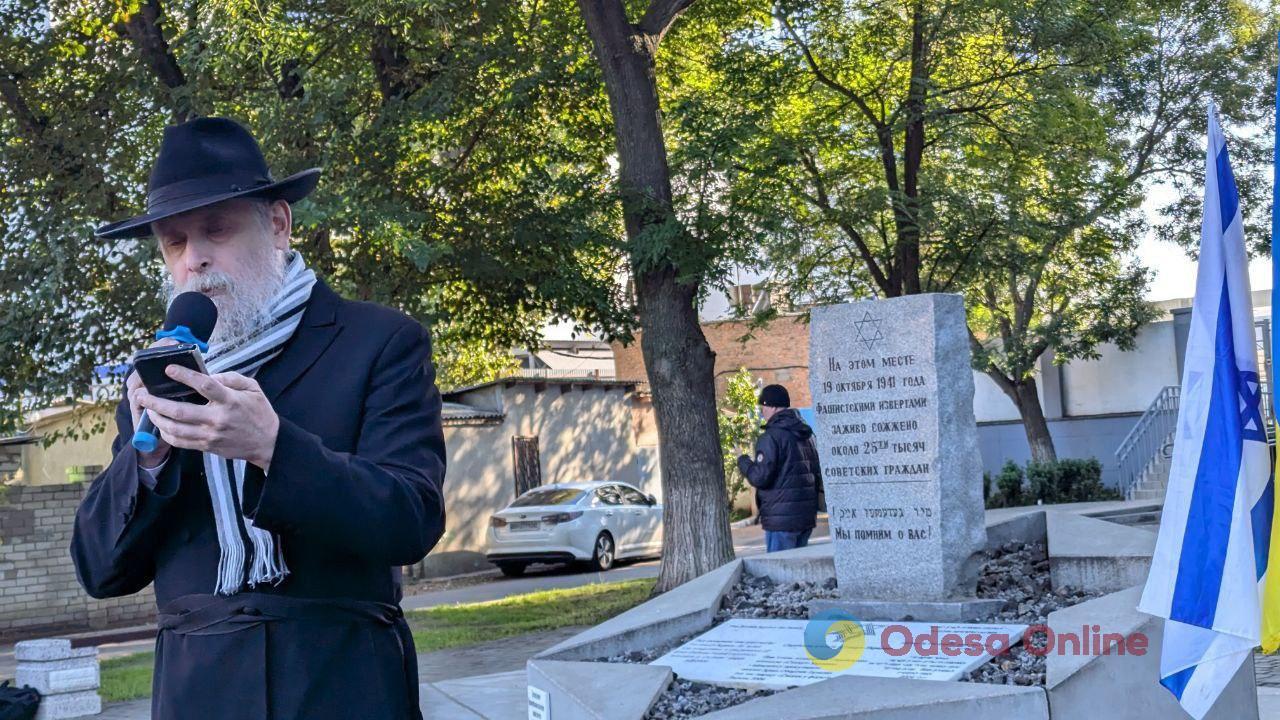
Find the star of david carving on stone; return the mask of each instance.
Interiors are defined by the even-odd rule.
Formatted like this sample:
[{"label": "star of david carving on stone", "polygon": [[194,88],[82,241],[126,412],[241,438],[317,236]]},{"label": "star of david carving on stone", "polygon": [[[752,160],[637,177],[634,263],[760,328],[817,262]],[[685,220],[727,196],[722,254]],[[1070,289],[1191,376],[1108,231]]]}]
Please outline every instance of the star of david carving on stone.
[{"label": "star of david carving on stone", "polygon": [[873,318],[869,312],[864,312],[864,318],[853,323],[854,328],[856,335],[856,339],[864,345],[868,351],[872,350],[877,342],[884,339],[880,326],[881,320]]}]

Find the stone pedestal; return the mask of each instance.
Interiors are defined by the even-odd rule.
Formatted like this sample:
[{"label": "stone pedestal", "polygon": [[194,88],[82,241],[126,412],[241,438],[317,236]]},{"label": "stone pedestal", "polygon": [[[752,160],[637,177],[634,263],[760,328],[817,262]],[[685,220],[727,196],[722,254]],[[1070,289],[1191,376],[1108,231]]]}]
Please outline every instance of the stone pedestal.
[{"label": "stone pedestal", "polygon": [[828,507],[837,579],[841,595],[847,600],[961,604],[954,613],[967,614],[964,603],[972,603],[985,539],[981,465],[973,407],[974,386],[963,298],[958,295],[927,294],[814,308],[811,319],[810,378],[817,441]]},{"label": "stone pedestal", "polygon": [[33,687],[43,696],[35,720],[56,720],[99,714],[101,710],[101,701],[98,691],[100,680],[97,647],[72,649],[69,639],[41,639],[16,643],[15,649],[16,669],[15,685]]}]

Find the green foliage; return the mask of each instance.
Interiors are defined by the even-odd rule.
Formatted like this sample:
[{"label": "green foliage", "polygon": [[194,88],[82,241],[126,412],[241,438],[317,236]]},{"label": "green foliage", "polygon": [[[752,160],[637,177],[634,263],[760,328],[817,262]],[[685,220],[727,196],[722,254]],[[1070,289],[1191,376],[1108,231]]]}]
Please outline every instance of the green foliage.
[{"label": "green foliage", "polygon": [[743,454],[753,455],[756,441],[762,433],[762,423],[757,404],[757,381],[744,366],[727,379],[725,396],[720,401],[717,416],[729,505],[731,509],[738,496],[748,490],[748,483],[737,467],[737,458]]},{"label": "green foliage", "polygon": [[1051,463],[1027,463],[1027,477],[1033,496],[1044,503],[1065,503],[1104,500],[1118,500],[1122,497],[1117,491],[1102,485],[1101,478],[1101,466],[1097,458],[1083,459],[1066,459]]},{"label": "green foliage", "polygon": [[1006,462],[995,481],[996,489],[985,498],[987,508],[1013,507],[1026,505],[1100,501],[1123,499],[1119,492],[1102,484],[1100,462],[1095,458],[1083,459],[1064,459],[1046,463],[1030,462],[1024,467],[1010,460]]},{"label": "green foliage", "polygon": [[[616,277],[625,269],[620,210],[611,183],[612,127],[594,63],[572,4],[531,2],[335,3],[156,0],[129,5],[103,0],[53,7],[43,0],[17,0],[0,5],[0,377],[0,434],[15,428],[24,411],[87,396],[94,365],[121,361],[141,345],[162,314],[158,290],[162,272],[150,241],[100,242],[90,237],[92,227],[141,210],[149,167],[165,124],[200,114],[228,115],[251,127],[278,177],[313,165],[325,168],[317,192],[295,207],[294,243],[320,275],[345,296],[396,305],[430,325],[448,323],[451,338],[489,348],[536,344],[543,320],[570,319],[607,337],[629,338],[634,313]],[[143,36],[164,37],[165,43],[134,43]]]},{"label": "green foliage", "polygon": [[1026,504],[1023,499],[1024,482],[1025,478],[1023,468],[1011,460],[1005,463],[995,480],[996,491],[987,496],[987,507],[1008,507]]},{"label": "green foliage", "polygon": [[433,356],[437,369],[436,383],[442,392],[484,383],[514,374],[520,365],[508,348],[462,337],[450,337],[445,333]]},{"label": "green foliage", "polygon": [[588,626],[598,624],[649,599],[655,581],[647,578],[617,582],[588,584],[580,587],[532,592],[492,601],[443,606],[405,613],[418,652],[429,652],[484,641],[571,626]]},{"label": "green foliage", "polygon": [[[778,4],[775,20],[738,32],[711,63],[727,95],[716,137],[736,140],[734,165],[745,171],[728,178],[746,216],[740,223],[770,238],[755,257],[791,295],[817,304],[917,292],[963,292],[967,298],[976,365],[1008,392],[1035,372],[1036,360],[1052,347],[1058,361],[1093,357],[1102,342],[1129,348],[1139,327],[1154,315],[1143,299],[1149,273],[1131,259],[1148,226],[1140,205],[1157,182],[1176,188],[1175,198],[1154,230],[1189,247],[1199,228],[1206,101],[1215,98],[1229,127],[1257,127],[1265,121],[1270,94],[1256,87],[1272,77],[1275,20],[1246,1],[1109,0],[1086,2],[1055,0],[926,0],[915,4],[836,0],[789,0]],[[1266,216],[1264,133],[1230,138],[1249,229],[1257,229]]]}]

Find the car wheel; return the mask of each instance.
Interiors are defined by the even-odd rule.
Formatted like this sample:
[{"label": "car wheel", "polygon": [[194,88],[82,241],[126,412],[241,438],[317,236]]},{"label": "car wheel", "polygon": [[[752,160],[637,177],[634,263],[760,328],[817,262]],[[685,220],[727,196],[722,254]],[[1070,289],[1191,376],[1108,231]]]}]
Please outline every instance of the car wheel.
[{"label": "car wheel", "polygon": [[527,563],[519,562],[499,562],[497,565],[504,576],[511,577],[519,577],[523,575],[527,567]]},{"label": "car wheel", "polygon": [[608,532],[602,532],[597,536],[594,547],[592,561],[592,569],[599,571],[606,571],[612,568],[614,564],[616,554],[616,550],[613,538]]}]

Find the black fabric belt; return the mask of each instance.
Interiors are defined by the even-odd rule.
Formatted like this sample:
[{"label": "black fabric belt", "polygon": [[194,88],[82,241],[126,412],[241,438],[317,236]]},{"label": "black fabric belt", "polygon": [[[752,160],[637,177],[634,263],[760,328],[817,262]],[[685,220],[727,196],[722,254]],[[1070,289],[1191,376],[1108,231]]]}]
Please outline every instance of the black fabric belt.
[{"label": "black fabric belt", "polygon": [[392,627],[403,620],[403,612],[398,605],[380,602],[349,599],[321,599],[301,598],[255,593],[247,593],[230,596],[195,594],[176,598],[158,610],[158,625],[161,630],[168,630],[180,634],[212,634],[220,632],[233,632],[247,625],[284,621],[365,622]]}]

